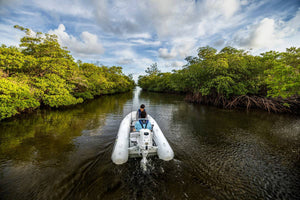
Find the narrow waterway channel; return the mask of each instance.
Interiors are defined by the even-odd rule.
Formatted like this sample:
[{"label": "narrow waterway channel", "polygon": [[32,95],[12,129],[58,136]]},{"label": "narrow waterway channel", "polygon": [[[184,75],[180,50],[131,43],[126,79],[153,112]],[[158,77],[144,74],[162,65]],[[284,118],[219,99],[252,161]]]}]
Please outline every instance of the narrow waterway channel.
[{"label": "narrow waterway channel", "polygon": [[[256,111],[247,112],[243,111],[226,110],[205,106],[186,103],[182,95],[143,92],[138,88],[132,92],[109,96],[104,96],[86,103],[62,110],[42,110],[11,119],[0,123],[0,199],[24,200],[29,199],[139,199],[277,199],[300,199],[300,118],[294,116],[270,114],[266,112]],[[121,119],[132,110],[136,110],[141,103],[145,103],[147,112],[155,118],[175,152],[175,160],[165,162],[153,157],[150,161],[150,165],[145,173],[141,170],[139,160],[130,160],[126,164],[118,166],[112,163],[110,157]]]}]

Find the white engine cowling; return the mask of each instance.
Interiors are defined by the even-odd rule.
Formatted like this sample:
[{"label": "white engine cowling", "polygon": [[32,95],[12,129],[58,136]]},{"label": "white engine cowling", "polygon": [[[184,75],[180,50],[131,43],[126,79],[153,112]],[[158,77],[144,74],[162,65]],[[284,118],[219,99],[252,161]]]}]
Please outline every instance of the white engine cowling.
[{"label": "white engine cowling", "polygon": [[152,140],[153,135],[151,131],[148,129],[141,129],[139,133],[140,133],[140,135],[138,141],[138,145],[140,149],[144,150],[148,150],[148,147],[153,145],[153,138]]}]

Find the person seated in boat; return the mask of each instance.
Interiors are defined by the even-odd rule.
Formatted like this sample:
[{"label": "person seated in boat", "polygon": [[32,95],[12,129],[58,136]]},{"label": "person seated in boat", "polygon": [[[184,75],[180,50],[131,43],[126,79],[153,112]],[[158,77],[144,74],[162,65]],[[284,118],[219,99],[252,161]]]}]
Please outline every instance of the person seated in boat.
[{"label": "person seated in boat", "polygon": [[139,120],[137,122],[136,120],[135,127],[135,131],[139,131],[144,128],[144,129],[148,129],[151,130],[152,128],[152,126],[150,122],[148,122],[150,121],[146,119],[146,114],[145,110],[141,112],[141,116]]},{"label": "person seated in boat", "polygon": [[140,117],[141,119],[141,112],[145,111],[146,113],[145,106],[144,104],[141,104],[140,109],[138,109],[136,116],[137,121]]}]

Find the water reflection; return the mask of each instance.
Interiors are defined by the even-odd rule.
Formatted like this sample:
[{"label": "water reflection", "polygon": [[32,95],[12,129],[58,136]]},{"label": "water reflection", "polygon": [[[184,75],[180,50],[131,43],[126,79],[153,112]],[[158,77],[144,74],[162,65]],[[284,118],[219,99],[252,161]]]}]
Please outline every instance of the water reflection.
[{"label": "water reflection", "polygon": [[[181,104],[173,111],[171,124],[175,124],[181,121],[185,121],[183,125],[171,126],[171,131],[176,137],[169,137],[172,142],[178,144],[176,151],[177,158],[185,162],[186,171],[196,171],[198,179],[210,186],[214,191],[218,191],[216,197],[223,199],[251,199],[262,198],[297,199],[299,196],[298,190],[299,186],[299,154],[300,122],[299,118],[253,111],[248,113],[237,111],[221,110],[211,107],[196,105]],[[284,132],[279,133],[279,125]],[[187,120],[187,115],[190,120]]]},{"label": "water reflection", "polygon": [[20,160],[35,160],[40,161],[47,160],[53,157],[56,158],[60,152],[65,152],[74,150],[75,146],[73,139],[81,135],[83,130],[85,134],[90,130],[100,129],[104,124],[105,126],[106,115],[112,112],[115,113],[122,113],[124,103],[132,98],[132,93],[127,93],[118,95],[101,97],[86,104],[78,105],[72,108],[63,110],[40,110],[33,114],[29,114],[20,118],[16,118],[6,122],[2,122],[0,126],[1,132],[0,138],[1,142],[0,149],[0,158],[6,158]]},{"label": "water reflection", "polygon": [[[211,107],[189,104],[183,101],[184,95],[173,94],[149,93],[137,88],[134,92],[130,93],[101,97],[85,104],[62,110],[44,110],[19,118],[15,118],[0,124],[0,199],[300,199],[298,190],[300,173],[299,157],[300,119],[285,115],[276,115],[258,111],[251,112],[223,110]],[[137,109],[141,103],[146,104],[147,111],[155,118],[171,145],[175,153],[175,159],[169,162],[165,162],[153,157],[146,173],[140,169],[139,160],[133,159],[121,166],[114,165],[110,158],[114,142],[121,120],[131,111]]]}]

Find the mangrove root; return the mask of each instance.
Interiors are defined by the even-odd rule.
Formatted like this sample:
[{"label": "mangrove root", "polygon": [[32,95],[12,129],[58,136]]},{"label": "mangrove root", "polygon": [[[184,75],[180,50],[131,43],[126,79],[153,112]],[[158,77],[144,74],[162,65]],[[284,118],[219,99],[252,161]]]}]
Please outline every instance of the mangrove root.
[{"label": "mangrove root", "polygon": [[185,99],[186,101],[194,103],[198,103],[207,105],[211,105],[228,109],[244,108],[248,110],[251,109],[260,109],[265,110],[269,112],[282,113],[291,113],[299,115],[300,113],[300,97],[291,97],[286,99],[278,98],[269,98],[252,95],[252,96],[248,95],[244,95],[227,98],[222,95],[208,95],[204,96],[199,93],[193,94],[188,94]]}]

